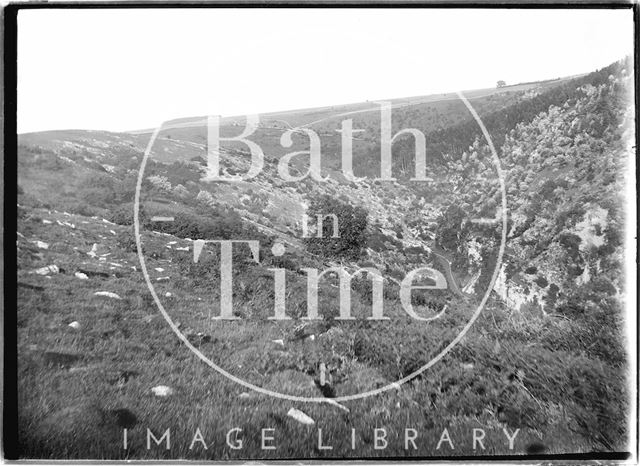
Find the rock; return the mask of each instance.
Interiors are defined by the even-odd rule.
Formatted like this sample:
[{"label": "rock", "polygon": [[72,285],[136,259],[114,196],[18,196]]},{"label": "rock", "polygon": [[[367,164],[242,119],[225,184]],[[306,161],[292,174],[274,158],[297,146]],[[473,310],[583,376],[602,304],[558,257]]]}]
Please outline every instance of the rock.
[{"label": "rock", "polygon": [[75,321],[74,321],[67,325],[70,327],[74,329],[75,330],[79,330],[81,326],[80,326],[79,322]]},{"label": "rock", "polygon": [[94,243],[91,250],[86,254],[90,256],[91,257],[96,257],[97,255],[97,243]]},{"label": "rock", "polygon": [[75,277],[83,280],[87,280],[88,278],[87,274],[80,272],[75,272]]},{"label": "rock", "polygon": [[165,282],[170,280],[170,277],[166,276],[167,277],[159,277],[155,280],[158,282]]},{"label": "rock", "polygon": [[273,343],[282,347],[284,347],[284,341],[281,339],[275,339],[277,340],[272,340]]},{"label": "rock", "polygon": [[113,230],[110,230],[110,233],[115,236],[118,234]]},{"label": "rock", "polygon": [[49,220],[45,219],[43,219],[42,222],[44,224],[52,224],[53,222]]},{"label": "rock", "polygon": [[173,389],[167,386],[161,385],[154,387],[151,390],[154,394],[155,395],[159,397],[165,397],[170,396],[174,393]]},{"label": "rock", "polygon": [[165,295],[165,297],[171,297],[173,296],[171,292],[166,292]]},{"label": "rock", "polygon": [[165,269],[163,268],[158,267],[154,269],[156,270],[154,271],[160,272],[164,272]]},{"label": "rock", "polygon": [[43,249],[48,249],[49,247],[50,246],[46,243],[38,240],[34,241],[33,240],[33,244],[35,244],[38,248]]},{"label": "rock", "polygon": [[66,222],[62,222],[58,220],[56,220],[57,224],[61,226],[67,226],[73,229],[75,229],[75,225],[71,223],[64,221]]},{"label": "rock", "polygon": [[37,269],[32,273],[35,273],[41,275],[57,274],[61,270],[55,265],[51,265]]},{"label": "rock", "polygon": [[98,296],[102,296],[115,299],[121,300],[122,298],[118,295],[115,293],[110,292],[106,291],[99,291],[94,293],[94,295]]},{"label": "rock", "polygon": [[86,276],[90,277],[97,276],[95,277],[109,278],[109,274],[105,272],[98,270],[83,267],[78,269],[79,272],[86,275]]},{"label": "rock", "polygon": [[81,356],[76,354],[59,352],[51,351],[46,351],[43,355],[46,364],[51,365],[67,368],[81,359]]},{"label": "rock", "polygon": [[303,412],[295,408],[290,408],[290,409],[287,414],[288,416],[301,423],[305,425],[313,425],[316,423],[313,419]]}]

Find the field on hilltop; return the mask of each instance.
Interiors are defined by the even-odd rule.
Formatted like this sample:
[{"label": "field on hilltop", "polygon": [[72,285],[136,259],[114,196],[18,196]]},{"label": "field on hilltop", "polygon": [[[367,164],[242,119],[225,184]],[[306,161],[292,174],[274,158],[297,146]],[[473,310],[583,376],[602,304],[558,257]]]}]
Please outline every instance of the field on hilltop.
[{"label": "field on hilltop", "polygon": [[[17,152],[18,180],[17,282],[19,445],[22,459],[204,459],[227,460],[522,455],[624,451],[628,449],[629,376],[625,335],[624,208],[625,169],[634,149],[633,68],[627,59],[603,69],[581,76],[465,93],[484,121],[497,148],[505,178],[508,212],[502,212],[502,196],[491,154],[475,122],[454,93],[392,100],[393,132],[410,126],[426,134],[429,182],[410,181],[414,174],[413,141],[405,136],[394,143],[394,181],[380,180],[380,114],[373,102],[261,114],[261,124],[250,137],[265,150],[265,168],[251,180],[218,183],[205,180],[207,143],[203,118],[187,118],[165,124],[149,155],[140,190],[140,250],[151,283],[167,314],[193,348],[231,374],[260,388],[296,397],[318,398],[314,403],[271,397],[229,380],[203,362],[174,333],[155,303],[142,271],[133,222],[136,182],[151,132],[55,131],[19,135]],[[303,128],[313,129],[321,138],[323,183],[308,177],[294,183],[280,178],[276,167],[284,154],[310,149]],[[246,245],[234,245],[232,279],[233,320],[221,320],[221,247],[197,240],[258,240],[256,261]],[[349,180],[341,171],[339,123],[348,118],[362,131],[354,139],[354,172],[361,179]],[[362,268],[378,269],[383,277],[380,289],[363,273],[349,282],[352,320],[340,320],[340,267],[352,274]],[[245,145],[225,142],[221,149],[221,172],[227,176],[248,172],[250,159]],[[331,222],[326,219],[320,238],[303,238],[303,215],[336,214],[340,238],[331,238]],[[398,285],[412,270],[424,266],[432,272],[416,274],[415,285],[432,286],[443,277],[445,289],[414,290],[408,299],[418,319],[409,314]],[[439,362],[400,386],[396,381],[421,369],[449,345],[474,315],[486,292],[487,304],[465,336]],[[305,320],[310,308],[309,269],[336,269],[318,281],[318,320]],[[240,117],[223,118],[221,135],[238,135],[246,123]],[[507,215],[505,255],[489,290],[502,240],[501,214]],[[146,442],[149,428],[158,439],[169,428],[172,449]],[[290,164],[292,175],[301,176],[310,168],[303,155]],[[274,429],[276,450],[264,450],[262,429]],[[280,137],[289,128],[297,128],[291,148],[281,147]],[[237,427],[242,449],[228,445],[229,431]],[[280,297],[290,320],[273,320]],[[387,387],[384,392],[361,399],[343,398]],[[389,320],[371,320],[377,302]],[[406,444],[407,428],[416,430],[415,449]],[[474,428],[487,435],[481,448],[473,440]],[[387,447],[379,449],[378,429],[385,429]],[[292,408],[301,411],[314,422],[290,415]],[[280,279],[287,285],[281,297],[275,287]],[[198,428],[205,439],[192,445]],[[445,429],[451,441],[441,442]],[[511,449],[507,436],[516,435]]]}]

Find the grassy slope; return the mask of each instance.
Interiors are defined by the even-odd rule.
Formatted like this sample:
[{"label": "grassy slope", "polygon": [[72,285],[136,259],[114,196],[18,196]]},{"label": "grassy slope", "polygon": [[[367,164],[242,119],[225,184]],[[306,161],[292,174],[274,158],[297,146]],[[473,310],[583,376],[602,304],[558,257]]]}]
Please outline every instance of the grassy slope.
[{"label": "grassy slope", "polygon": [[[19,281],[44,287],[43,291],[19,287],[19,378],[21,439],[25,457],[179,458],[270,458],[331,456],[331,452],[316,450],[316,429],[301,425],[285,416],[291,406],[310,414],[337,456],[372,456],[450,454],[509,453],[501,429],[521,428],[514,453],[524,453],[528,445],[541,442],[550,452],[589,451],[593,441],[581,423],[589,422],[588,413],[566,403],[567,392],[584,385],[580,378],[582,361],[566,353],[552,351],[530,337],[544,326],[548,331],[567,324],[563,321],[532,322],[508,314],[494,302],[463,342],[443,361],[418,379],[386,394],[347,403],[349,414],[333,406],[292,403],[260,395],[238,396],[247,390],[223,378],[194,357],[176,338],[150,301],[140,273],[130,268],[137,265],[135,252],[127,252],[116,243],[125,227],[107,224],[97,219],[35,209],[20,221]],[[290,324],[271,324],[263,320],[269,300],[259,290],[236,296],[238,308],[263,319],[203,326],[201,316],[207,314],[217,293],[208,285],[194,289],[170,260],[180,254],[175,249],[188,241],[147,232],[144,246],[159,254],[158,260],[147,259],[151,275],[171,276],[170,282],[156,285],[161,295],[170,289],[173,297],[163,299],[171,315],[186,327],[202,328],[212,338],[201,349],[238,375],[266,387],[298,395],[321,396],[316,384],[318,356],[336,358],[336,394],[348,394],[389,382],[427,359],[468,313],[460,302],[448,318],[430,326],[428,334],[411,332],[412,323],[405,319],[395,325],[409,337],[403,343],[393,339],[389,330],[355,325],[355,329],[324,333],[312,341],[285,342],[284,349],[270,341],[290,334]],[[156,446],[147,452],[143,441],[147,426],[157,434],[171,426],[174,446],[169,453]],[[130,447],[128,453],[121,449],[122,422],[110,410],[126,408],[135,414],[139,424],[129,429]],[[224,434],[233,427],[244,428],[245,449],[234,451],[224,445]],[[80,359],[66,367],[48,363],[42,351],[57,351],[80,355]],[[485,452],[471,450],[471,428],[485,428],[491,441]],[[260,451],[260,428],[276,428],[278,451]],[[372,449],[373,427],[386,427],[392,440],[386,450]],[[417,428],[419,451],[406,453],[402,439],[403,428]],[[435,444],[444,427],[448,427],[457,450],[435,451]],[[198,426],[212,446],[208,451],[187,449]],[[28,273],[34,268],[55,263],[65,271],[48,278]],[[101,270],[113,275],[81,280],[72,275],[79,268]],[[174,387],[176,394],[166,399],[154,397],[149,390],[158,384]],[[103,261],[85,255],[95,241],[99,244],[98,254],[111,254]],[[101,290],[116,292],[125,299],[119,301],[92,295]],[[357,430],[357,450],[351,453],[349,437],[351,427]],[[36,250],[28,241],[37,239],[49,243],[49,250]],[[72,320],[81,323],[78,332],[67,326]],[[73,224],[75,228],[57,224],[56,220]],[[578,369],[566,368],[572,360]],[[390,315],[400,312],[391,305]]]}]

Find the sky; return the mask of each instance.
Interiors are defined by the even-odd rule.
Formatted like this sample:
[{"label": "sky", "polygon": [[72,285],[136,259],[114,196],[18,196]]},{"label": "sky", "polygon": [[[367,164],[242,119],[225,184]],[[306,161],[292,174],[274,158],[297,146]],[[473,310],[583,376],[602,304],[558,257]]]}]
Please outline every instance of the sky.
[{"label": "sky", "polygon": [[501,79],[510,84],[573,75],[601,68],[632,53],[633,31],[632,10],[581,10],[357,9],[220,9],[24,10],[18,14],[18,133],[56,129],[94,129],[122,131],[153,127],[173,118],[208,115],[237,115],[492,87]]}]

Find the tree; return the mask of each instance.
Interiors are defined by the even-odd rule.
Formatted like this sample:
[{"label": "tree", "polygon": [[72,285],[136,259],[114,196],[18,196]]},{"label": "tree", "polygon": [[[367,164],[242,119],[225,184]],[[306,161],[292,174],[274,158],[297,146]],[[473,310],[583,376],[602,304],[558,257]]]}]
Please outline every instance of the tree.
[{"label": "tree", "polygon": [[[317,199],[312,200],[307,212],[310,222],[314,222],[318,216],[323,216],[322,231],[322,237],[304,238],[307,249],[312,253],[326,257],[350,259],[357,259],[361,254],[366,244],[366,231],[368,223],[368,212],[362,207],[354,206],[330,196],[324,195]],[[334,237],[333,222],[329,215],[336,215],[338,227],[338,237]]]},{"label": "tree", "polygon": [[499,80],[497,83],[496,87],[499,88],[505,87],[506,86],[506,82],[503,80]]},{"label": "tree", "polygon": [[456,205],[452,205],[438,218],[436,230],[436,240],[438,245],[444,249],[450,251],[456,251],[465,241],[469,230],[465,220],[469,217],[462,208]]}]

